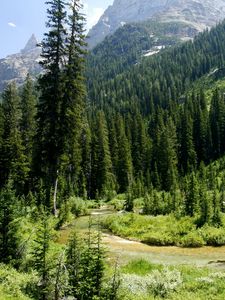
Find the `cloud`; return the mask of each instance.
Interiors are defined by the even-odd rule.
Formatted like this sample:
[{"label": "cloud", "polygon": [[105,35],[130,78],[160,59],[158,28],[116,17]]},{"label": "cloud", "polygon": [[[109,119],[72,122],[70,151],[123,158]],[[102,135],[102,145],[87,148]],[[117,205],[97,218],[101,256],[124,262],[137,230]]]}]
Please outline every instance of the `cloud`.
[{"label": "cloud", "polygon": [[7,24],[11,27],[15,28],[16,26],[17,25],[12,22],[10,22]]},{"label": "cloud", "polygon": [[104,12],[104,9],[99,7],[97,7],[95,8],[89,9],[87,15],[87,29],[89,29],[95,25]]},{"label": "cloud", "polygon": [[98,21],[100,17],[101,17],[104,12],[104,8],[100,7],[93,7],[88,4],[85,0],[82,1],[83,7],[83,11],[86,16],[86,22],[87,22],[86,26],[87,30],[88,30],[94,26]]}]

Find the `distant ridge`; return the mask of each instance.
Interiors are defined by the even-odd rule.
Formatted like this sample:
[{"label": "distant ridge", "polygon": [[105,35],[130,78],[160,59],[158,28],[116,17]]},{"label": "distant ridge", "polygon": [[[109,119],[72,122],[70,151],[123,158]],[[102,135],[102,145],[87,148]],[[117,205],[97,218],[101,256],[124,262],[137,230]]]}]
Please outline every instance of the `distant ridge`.
[{"label": "distant ridge", "polygon": [[23,84],[24,81],[28,73],[29,73],[32,78],[35,78],[36,75],[40,74],[41,70],[41,66],[39,64],[40,56],[41,52],[41,48],[37,46],[38,42],[34,34],[32,34],[25,46],[19,53],[7,56],[6,58],[0,59],[0,93],[6,86],[6,85],[13,81],[14,81],[19,85]]},{"label": "distant ridge", "polygon": [[138,22],[153,18],[158,21],[167,22],[175,21],[176,22],[184,22],[196,28],[198,32],[203,31],[205,28],[214,26],[220,21],[225,18],[225,0],[170,0],[114,0],[113,5],[109,6],[104,13],[97,24],[89,31],[89,39],[88,37],[89,48],[93,48],[99,43],[104,40],[105,37],[115,32],[120,27],[127,23]]}]

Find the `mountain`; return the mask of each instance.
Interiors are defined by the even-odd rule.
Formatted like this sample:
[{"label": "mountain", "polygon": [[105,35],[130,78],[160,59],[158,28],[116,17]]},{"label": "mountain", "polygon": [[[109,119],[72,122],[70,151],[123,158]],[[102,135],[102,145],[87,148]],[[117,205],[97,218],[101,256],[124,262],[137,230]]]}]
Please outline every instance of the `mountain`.
[{"label": "mountain", "polygon": [[179,22],[170,22],[164,23],[151,20],[148,20],[143,22],[126,24],[116,30],[116,32],[108,36],[91,51],[88,56],[88,73],[87,75],[88,79],[92,78],[98,78],[98,80],[107,80],[115,78],[119,74],[123,73],[132,66],[139,64],[148,57],[153,56],[184,41],[189,40],[194,38],[197,32],[195,28],[185,23]]},{"label": "mountain", "polygon": [[[185,92],[190,89],[193,83],[205,76],[216,77],[223,77],[225,66],[225,50],[224,46],[225,32],[225,22],[223,22],[209,31],[207,30],[200,34],[191,41],[184,43],[161,50],[157,55],[152,55],[145,57],[142,55],[138,62],[132,61],[132,52],[128,52],[116,60],[116,51],[122,51],[126,44],[126,40],[122,33],[125,27],[120,29],[113,35],[108,37],[92,51],[93,55],[89,61],[88,72],[88,81],[89,99],[101,107],[107,106],[111,106],[119,110],[130,111],[134,106],[141,111],[146,111],[150,110],[150,102],[154,101],[154,106],[167,107],[171,99],[181,102]],[[140,36],[136,35],[137,45],[145,45],[140,39]],[[148,39],[146,43],[146,48],[150,46]],[[121,36],[121,41],[114,38]],[[127,24],[127,29],[132,26]],[[113,45],[117,44],[117,49]],[[127,47],[130,45],[128,41]]]},{"label": "mountain", "polygon": [[33,34],[28,41],[24,48],[19,53],[7,56],[6,58],[0,59],[0,91],[2,91],[7,84],[14,81],[19,85],[23,83],[28,73],[34,78],[38,73],[39,75],[41,71],[41,67],[38,63],[40,59],[41,48],[37,46],[38,42],[34,34]]},{"label": "mountain", "polygon": [[102,16],[97,24],[90,30],[88,42],[90,48],[93,48],[107,36],[115,32],[120,27],[128,23],[144,21],[144,20],[151,19],[163,22],[184,22],[196,28],[198,32],[202,31],[206,28],[215,25],[224,18],[225,12],[225,0],[217,0],[213,1],[207,0],[133,0],[114,0],[113,5],[109,6]]}]

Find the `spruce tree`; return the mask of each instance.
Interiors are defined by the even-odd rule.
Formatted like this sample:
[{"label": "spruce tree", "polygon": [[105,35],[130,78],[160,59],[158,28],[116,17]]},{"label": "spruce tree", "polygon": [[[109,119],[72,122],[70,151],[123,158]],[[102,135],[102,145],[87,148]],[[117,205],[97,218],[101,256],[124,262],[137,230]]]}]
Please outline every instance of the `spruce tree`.
[{"label": "spruce tree", "polygon": [[29,169],[29,182],[27,179],[26,185],[24,191],[25,194],[29,194],[28,193],[31,188],[31,180],[32,182],[31,176],[32,164],[33,152],[34,138],[36,130],[36,111],[37,99],[35,90],[31,79],[29,75],[28,75],[22,90],[21,97],[21,108],[22,112],[21,121],[21,131],[22,143],[24,150],[25,158],[27,165]]},{"label": "spruce tree", "polygon": [[19,234],[18,235],[19,229],[18,223],[15,219],[18,217],[17,208],[18,204],[10,182],[9,182],[4,189],[0,190],[0,253],[1,253],[0,257],[0,261],[4,263],[10,263],[18,267],[20,262],[21,254],[19,250],[20,243]]},{"label": "spruce tree", "polygon": [[162,187],[163,190],[169,191],[175,184],[176,186],[177,174],[177,144],[176,129],[172,120],[170,118],[167,122],[167,125],[162,128],[159,132],[160,132],[160,136],[158,138],[158,144],[156,149],[157,157],[157,163],[159,175],[161,179]]},{"label": "spruce tree", "polygon": [[51,228],[49,224],[48,218],[45,213],[42,219],[36,235],[32,256],[33,254],[33,264],[34,268],[38,273],[39,277],[38,294],[39,299],[45,300],[52,299],[52,295],[54,290],[53,284],[52,271],[53,267],[53,263],[50,259],[49,255],[50,249],[50,242],[52,238]]},{"label": "spruce tree", "polygon": [[79,294],[81,276],[80,271],[81,273],[81,246],[80,241],[76,233],[77,232],[72,232],[69,239],[67,247],[66,256],[66,266],[68,271],[69,287],[69,294],[75,297]]},{"label": "spruce tree", "polygon": [[37,115],[38,119],[38,124],[35,161],[38,161],[38,167],[36,164],[36,170],[37,178],[42,178],[46,192],[46,204],[49,208],[53,206],[54,213],[56,213],[57,207],[57,198],[58,190],[63,197],[68,196],[71,194],[79,193],[80,187],[83,183],[78,182],[83,175],[81,172],[82,154],[82,134],[84,126],[85,113],[84,108],[85,91],[83,74],[84,54],[83,46],[85,45],[84,41],[83,26],[84,18],[79,12],[81,6],[80,1],[73,1],[69,8],[71,14],[66,18],[66,5],[64,1],[60,0],[54,0],[45,2],[51,6],[48,10],[48,21],[49,33],[45,34],[42,53],[43,60],[42,62],[45,72],[39,80],[40,96]]},{"label": "spruce tree", "polygon": [[186,187],[185,200],[185,211],[186,215],[193,217],[194,216],[199,205],[199,188],[197,180],[194,172],[193,171],[188,180],[188,183]]},{"label": "spruce tree", "polygon": [[51,0],[46,2],[49,6],[47,11],[48,17],[47,27],[49,28],[49,32],[45,34],[42,44],[42,59],[41,63],[44,69],[44,73],[39,80],[39,88],[40,94],[37,112],[36,154],[34,158],[34,162],[37,178],[42,179],[44,187],[46,193],[45,197],[46,199],[44,204],[52,209],[53,193],[57,191],[57,185],[59,168],[60,146],[60,141],[59,136],[61,135],[60,128],[60,111],[63,94],[62,83],[62,69],[64,68],[65,52],[65,44],[66,32],[65,27],[66,17],[65,4],[63,0]]},{"label": "spruce tree", "polygon": [[36,113],[36,103],[37,105],[36,93],[31,79],[29,75],[28,75],[22,90],[21,97],[21,109],[22,113],[21,120],[21,132],[23,145],[25,149],[26,160],[27,159],[29,163],[30,164],[31,164],[33,148],[33,139],[35,134],[36,126],[36,119],[35,121]]},{"label": "spruce tree", "polygon": [[13,186],[18,194],[23,194],[24,190],[24,186],[27,179],[29,170],[28,166],[24,152],[24,148],[22,142],[20,127],[21,118],[20,99],[18,95],[17,90],[15,83],[11,83],[5,90],[3,94],[3,102],[2,106],[3,114],[3,136],[2,134],[3,143],[1,152],[2,155],[0,159],[1,163],[1,169],[0,182],[1,186],[5,185],[10,178],[13,182]]},{"label": "spruce tree", "polygon": [[93,191],[92,194],[95,198],[97,190],[100,197],[105,197],[109,196],[111,192],[115,189],[115,179],[112,170],[112,165],[111,156],[109,148],[109,143],[108,130],[106,122],[104,113],[101,111],[97,113],[95,125],[93,129],[93,140],[92,145],[93,149],[92,162],[93,166],[92,171],[92,187]]},{"label": "spruce tree", "polygon": [[65,47],[66,60],[65,68],[63,72],[63,95],[60,113],[60,134],[59,139],[61,147],[60,152],[60,166],[59,175],[67,184],[66,196],[73,194],[79,194],[79,191],[83,189],[81,186],[85,183],[79,180],[85,176],[82,171],[82,157],[83,153],[82,149],[83,133],[88,126],[85,109],[86,88],[84,82],[84,61],[85,53],[84,46],[86,45],[84,41],[84,29],[83,29],[85,18],[80,12],[82,5],[79,0],[73,0],[69,6],[71,13],[68,17],[67,21],[68,31]]},{"label": "spruce tree", "polygon": [[127,191],[133,180],[133,168],[131,152],[130,146],[125,130],[124,122],[121,116],[118,116],[117,120],[117,124],[118,143],[119,147],[118,152],[118,159],[117,168],[116,172],[119,186],[119,192],[123,192]]}]

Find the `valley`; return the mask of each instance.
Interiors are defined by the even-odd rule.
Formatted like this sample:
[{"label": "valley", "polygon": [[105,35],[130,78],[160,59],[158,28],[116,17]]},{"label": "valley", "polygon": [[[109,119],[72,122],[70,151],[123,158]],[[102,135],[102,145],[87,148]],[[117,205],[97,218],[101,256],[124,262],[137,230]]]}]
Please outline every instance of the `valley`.
[{"label": "valley", "polygon": [[[225,270],[225,246],[219,247],[212,247],[206,246],[198,248],[188,248],[169,246],[151,246],[129,239],[125,239],[121,237],[114,235],[106,230],[103,226],[99,225],[102,232],[102,241],[103,245],[106,249],[108,259],[118,261],[119,265],[123,265],[138,259],[142,259],[154,264],[173,265],[171,266],[182,265],[189,265],[198,267],[206,267],[219,270]],[[94,209],[90,211],[90,216],[82,216],[77,219],[71,224],[61,229],[59,240],[60,243],[66,243],[72,230],[82,233],[88,231],[88,224],[91,217],[91,223],[95,224],[92,228],[97,229],[97,223],[101,223],[103,219],[110,215],[120,215],[120,212],[115,212],[111,206],[103,206],[99,209]]]},{"label": "valley", "polygon": [[[164,1],[128,0],[114,0],[86,36],[86,18],[80,0],[51,0],[46,2],[46,31],[40,43],[33,34],[21,52],[0,59],[0,300],[151,300],[156,299],[181,300],[225,300],[225,38],[225,1],[179,0]],[[16,32],[20,27],[9,21],[8,26]],[[84,9],[89,10],[87,3]]]}]

